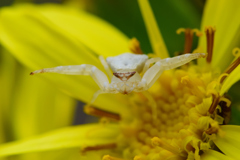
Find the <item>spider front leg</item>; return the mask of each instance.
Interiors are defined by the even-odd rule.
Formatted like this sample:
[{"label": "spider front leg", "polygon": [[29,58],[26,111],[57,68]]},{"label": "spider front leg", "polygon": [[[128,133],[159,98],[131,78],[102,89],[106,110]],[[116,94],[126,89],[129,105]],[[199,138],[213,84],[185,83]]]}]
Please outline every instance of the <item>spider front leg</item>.
[{"label": "spider front leg", "polygon": [[111,77],[112,79],[113,74],[110,69],[109,66],[103,56],[102,57],[100,54],[99,59],[102,64],[104,68],[107,73],[107,74],[111,80]]},{"label": "spider front leg", "polygon": [[30,73],[30,75],[33,75],[39,73],[56,73],[74,75],[90,75],[100,88],[100,90],[95,93],[91,101],[92,104],[99,94],[104,93],[108,93],[109,89],[109,81],[107,77],[103,72],[93,65],[85,64],[81,64],[83,65],[76,65],[64,66],[60,66],[52,68],[47,68],[35,71]]},{"label": "spider front leg", "polygon": [[146,90],[151,87],[160,76],[164,70],[167,70],[171,69],[176,68],[189,62],[193,60],[198,58],[205,57],[205,53],[196,53],[194,54],[186,54],[179,56],[178,56],[171,58],[162,59],[156,58],[150,59],[151,61],[149,62],[156,62],[152,67],[147,70],[146,71],[143,76],[141,81],[140,84],[142,86],[143,90]]},{"label": "spider front leg", "polygon": [[159,57],[155,58],[148,59],[147,61],[146,61],[142,72],[143,74],[149,69],[151,64],[156,63],[156,62],[161,60],[161,58]]},{"label": "spider front leg", "polygon": [[161,62],[162,66],[164,66],[165,70],[168,70],[179,67],[193,60],[199,58],[204,57],[207,55],[204,53],[198,53],[190,54],[192,53],[188,53],[186,54],[170,58],[163,59],[158,62]]}]

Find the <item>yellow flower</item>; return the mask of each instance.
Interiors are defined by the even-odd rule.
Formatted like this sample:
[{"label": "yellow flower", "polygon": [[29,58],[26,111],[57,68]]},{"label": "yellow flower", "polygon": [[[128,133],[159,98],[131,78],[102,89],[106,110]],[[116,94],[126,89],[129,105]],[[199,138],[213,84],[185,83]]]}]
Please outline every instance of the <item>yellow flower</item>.
[{"label": "yellow flower", "polygon": [[[2,47],[0,49],[1,64],[0,62],[0,82],[1,86],[0,115],[0,145],[7,142],[21,139],[40,134],[55,129],[68,126],[72,123],[72,118],[74,114],[74,110],[76,105],[76,101],[48,83],[38,78],[29,79],[28,75],[30,70],[25,67],[18,62],[11,54]],[[23,160],[32,159],[39,160],[45,157],[55,157],[57,153],[52,151],[45,155],[41,153],[38,153],[18,156],[18,159],[25,159]],[[61,155],[66,155],[66,152],[62,152]],[[50,118],[52,120],[49,122]]]},{"label": "yellow flower", "polygon": [[[82,153],[89,159],[117,160],[156,160],[160,159],[177,160],[201,160],[217,159],[224,160],[238,159],[240,147],[239,139],[240,127],[235,125],[226,125],[229,120],[229,110],[231,102],[224,94],[239,78],[240,49],[235,48],[240,40],[239,31],[240,22],[238,18],[240,13],[238,0],[230,4],[223,0],[217,1],[207,1],[202,23],[206,33],[207,44],[204,37],[200,39],[198,51],[207,51],[208,55],[205,60],[199,60],[198,64],[190,63],[178,69],[166,71],[162,74],[157,82],[149,89],[149,93],[135,93],[126,96],[110,95],[99,96],[94,106],[85,106],[85,113],[103,118],[100,124],[90,124],[62,129],[26,140],[14,142],[0,146],[0,156],[4,156],[23,153],[81,146]],[[79,40],[83,58],[79,63],[91,63],[101,68],[100,64],[94,64],[96,57],[89,49],[100,54],[106,53],[110,50],[115,51],[105,55],[119,54],[127,51],[127,39],[123,35],[101,21],[83,13],[80,14],[56,7],[57,12],[51,13],[46,6],[45,12],[39,10],[40,14],[32,15],[20,8],[11,14],[7,9],[2,13],[9,16],[21,13],[25,18],[25,22],[34,27],[45,27],[55,33],[66,31],[73,37],[69,37],[65,33],[58,51],[65,58],[72,58],[75,64],[74,52],[78,52],[76,37],[77,30],[69,31],[65,27],[60,25],[59,21],[50,17],[58,17],[60,15],[68,21],[80,20],[75,15],[82,16],[82,21],[78,23],[82,30],[79,35]],[[168,52],[161,37],[161,33],[156,23],[151,9],[147,0],[138,0],[147,28],[154,53],[150,56],[168,57]],[[18,49],[24,46],[35,51],[33,46],[21,45],[15,48],[10,45],[16,43],[17,36],[8,29],[12,23],[5,24],[10,21],[6,15],[0,28],[6,32],[0,40],[20,61],[35,69],[41,61],[46,61],[45,57],[28,57],[32,54],[19,55]],[[87,102],[95,87],[87,89],[91,84],[88,79],[80,80],[80,84],[63,77],[68,77],[63,75],[42,75],[47,79],[65,90],[70,90],[63,87],[72,87],[73,92],[68,94]],[[98,30],[94,33],[83,33],[85,28],[81,25],[89,22],[89,27],[98,26],[105,32],[111,32],[116,39],[118,45],[111,47],[107,46],[103,35]],[[184,32],[186,36],[185,52],[191,50],[192,35],[195,31],[199,36],[198,30],[181,29],[177,32]],[[56,55],[53,59],[46,49],[41,51],[49,57],[49,65],[65,65]],[[140,47],[136,40],[132,40],[130,48],[132,52],[141,52]],[[72,46],[71,54],[65,56],[66,49],[63,42]],[[83,89],[85,94],[76,97],[78,91],[71,86]],[[229,28],[225,28],[228,23],[229,17],[236,18]],[[49,38],[45,45],[56,43],[53,38]],[[225,15],[223,20],[218,19],[218,12]],[[226,55],[233,51],[235,58]],[[65,81],[74,83],[72,85],[64,84]],[[44,15],[46,11],[50,14],[49,18]],[[44,37],[43,32],[38,34],[40,38]],[[211,25],[215,26],[217,31],[212,27],[204,27]],[[155,104],[158,110],[153,113]],[[89,34],[93,34],[95,38],[90,38]],[[35,6],[29,6],[30,10]],[[34,59],[34,63],[29,61]],[[56,60],[56,64],[51,62]]]}]

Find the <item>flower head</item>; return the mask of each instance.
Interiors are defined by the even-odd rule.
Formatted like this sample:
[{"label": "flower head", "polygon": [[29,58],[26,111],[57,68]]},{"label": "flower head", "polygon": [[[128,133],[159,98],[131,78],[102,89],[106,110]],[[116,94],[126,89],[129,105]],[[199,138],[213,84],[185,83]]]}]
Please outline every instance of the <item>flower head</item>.
[{"label": "flower head", "polygon": [[[199,46],[196,51],[207,52],[207,57],[203,60],[199,60],[197,64],[193,62],[187,64],[177,69],[165,71],[153,86],[149,90],[149,92],[143,92],[131,94],[124,97],[117,97],[111,108],[102,107],[98,105],[86,105],[84,109],[86,113],[101,118],[101,123],[97,125],[88,125],[77,128],[62,130],[24,141],[17,142],[0,147],[0,155],[6,155],[33,151],[54,149],[63,147],[71,147],[82,146],[81,152],[87,155],[96,154],[104,160],[148,160],[173,159],[182,160],[186,159],[191,160],[210,159],[214,158],[221,159],[235,159],[239,157],[239,140],[237,136],[240,130],[239,126],[226,125],[229,121],[229,115],[231,102],[225,94],[232,84],[240,79],[236,73],[240,68],[239,49],[233,47],[223,52],[217,60],[222,59],[226,55],[226,51],[232,50],[236,57],[234,61],[222,72],[223,66],[216,62],[215,57],[215,49],[219,44],[219,40],[215,42],[215,37],[218,31],[218,25],[216,28],[212,27],[206,27],[205,32],[207,38],[201,38]],[[154,53],[149,55],[150,56],[165,58],[169,55],[158,28],[149,4],[147,0],[138,0],[145,21]],[[200,37],[200,31],[193,29],[178,29],[178,33],[185,32],[185,48],[182,54],[192,51],[192,41],[194,33]],[[143,54],[137,39],[133,39],[130,46],[130,50],[137,54]],[[206,15],[209,11],[209,6],[213,5],[213,1],[209,1],[205,13]],[[116,109],[112,109],[120,105],[115,105],[117,101],[122,101],[120,108]],[[206,45],[203,45],[202,39],[206,39]],[[36,143],[42,145],[42,148],[36,147]],[[47,142],[55,144],[47,146]],[[71,138],[75,142],[69,142]],[[221,5],[225,5],[224,0]],[[80,136],[77,132],[81,132]],[[104,152],[96,152],[100,150]]]}]

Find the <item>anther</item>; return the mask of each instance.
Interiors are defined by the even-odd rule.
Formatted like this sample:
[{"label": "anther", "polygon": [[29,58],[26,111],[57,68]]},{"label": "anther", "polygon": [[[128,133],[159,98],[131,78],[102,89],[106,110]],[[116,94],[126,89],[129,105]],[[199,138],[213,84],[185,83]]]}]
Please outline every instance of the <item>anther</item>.
[{"label": "anther", "polygon": [[103,160],[124,160],[119,158],[118,158],[110,156],[111,155],[104,155],[102,159]]},{"label": "anther", "polygon": [[225,97],[220,97],[220,100],[218,101],[222,101],[225,102],[227,107],[230,107],[232,102],[230,102],[232,101]]},{"label": "anther", "polygon": [[113,120],[117,120],[117,121],[121,120],[121,116],[119,114],[115,113],[114,113],[107,111],[94,107],[87,105],[85,106],[84,107],[84,112],[90,115],[98,117],[105,117]]},{"label": "anther", "polygon": [[207,39],[207,52],[208,54],[206,59],[208,63],[211,63],[212,59],[213,50],[214,42],[214,36],[216,29],[214,27],[208,26],[210,27],[205,27],[205,31]]},{"label": "anther", "polygon": [[132,52],[136,54],[143,54],[142,50],[141,49],[139,41],[135,38],[132,38],[129,43],[129,48],[131,51]]},{"label": "anther", "polygon": [[220,75],[218,79],[219,84],[222,84],[226,77],[228,77],[229,74],[225,73],[224,73]]},{"label": "anther", "polygon": [[214,94],[214,92],[212,95],[213,99],[212,103],[208,111],[210,114],[213,114],[215,110],[216,109],[219,102],[219,98],[220,98],[218,94]]},{"label": "anther", "polygon": [[[240,64],[240,49],[239,48],[235,48],[234,50],[233,48],[233,54],[236,58],[234,62],[231,64],[229,66],[224,72],[224,73],[229,74]],[[223,77],[220,82],[221,84],[225,79],[226,77]]]},{"label": "anther", "polygon": [[224,73],[226,73],[230,74],[240,63],[240,57],[239,57],[231,64],[230,65],[225,71]]},{"label": "anther", "polygon": [[167,142],[164,142],[166,141],[159,139],[161,138],[155,137],[154,137],[151,139],[152,143],[152,144],[155,148],[157,146],[169,151],[175,154],[179,154],[180,152],[181,151],[177,148],[171,145]]},{"label": "anther", "polygon": [[205,132],[210,135],[216,133],[220,133],[221,135],[221,131],[219,125],[217,121],[211,120],[213,121],[210,121],[209,127]]},{"label": "anther", "polygon": [[194,32],[198,37],[201,36],[201,32],[197,29],[192,29],[188,28],[184,29],[185,28],[180,28],[177,30],[177,34],[179,34],[183,32],[185,33],[185,41],[184,50],[184,54],[187,53],[191,53],[192,49],[193,37]]},{"label": "anther", "polygon": [[198,29],[192,29],[192,33],[193,31],[197,37],[199,37],[203,35],[201,31]]},{"label": "anther", "polygon": [[220,97],[219,104],[219,105],[221,108],[221,113],[219,113],[220,116],[224,118],[223,124],[228,124],[230,120],[231,110],[231,102],[232,104],[231,100],[226,97]]},{"label": "anther", "polygon": [[95,151],[107,149],[113,149],[117,147],[116,143],[108,143],[110,144],[105,144],[93,146],[89,146],[82,149],[81,152],[84,153],[90,151]]},{"label": "anther", "polygon": [[240,48],[234,48],[232,52],[233,54],[236,58],[240,57]]}]

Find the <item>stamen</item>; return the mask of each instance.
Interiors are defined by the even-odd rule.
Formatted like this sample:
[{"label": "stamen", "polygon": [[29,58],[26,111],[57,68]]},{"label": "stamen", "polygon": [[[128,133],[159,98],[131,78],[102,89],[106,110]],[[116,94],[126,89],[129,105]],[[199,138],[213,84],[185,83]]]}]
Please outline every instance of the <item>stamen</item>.
[{"label": "stamen", "polygon": [[220,116],[224,118],[223,124],[228,124],[230,120],[231,112],[231,100],[227,99],[229,98],[224,97],[220,97],[219,104],[219,105],[221,108],[221,113],[219,113]]},{"label": "stamen", "polygon": [[214,27],[208,26],[210,27],[206,27],[205,30],[206,35],[207,39],[207,52],[208,54],[206,59],[208,63],[211,63],[213,51],[214,41],[214,36],[216,29]]},{"label": "stamen", "polygon": [[233,51],[232,51],[234,56],[236,57],[240,57],[240,48],[234,48]]},{"label": "stamen", "polygon": [[102,159],[103,160],[124,160],[119,158],[118,158],[110,156],[111,155],[104,155]]},{"label": "stamen", "polygon": [[181,28],[177,29],[176,33],[179,34],[183,32],[185,32],[186,29],[184,28]]},{"label": "stamen", "polygon": [[217,133],[220,137],[223,137],[225,134],[221,129],[219,126],[218,122],[213,120],[211,120],[209,126],[209,127],[205,132],[210,135],[213,134]]},{"label": "stamen", "polygon": [[193,37],[193,33],[196,33],[196,36],[199,36],[197,37],[201,36],[201,32],[197,29],[192,29],[188,28],[184,29],[185,28],[180,28],[177,30],[177,34],[179,34],[183,32],[185,33],[185,41],[184,50],[184,54],[189,53],[191,53],[192,49]]},{"label": "stamen", "polygon": [[83,148],[81,152],[84,153],[88,151],[95,151],[107,149],[113,149],[117,147],[116,143],[108,143],[110,144],[105,144],[93,146],[90,146]]},{"label": "stamen", "polygon": [[[236,58],[236,60],[231,64],[230,65],[224,72],[224,73],[229,74],[240,64],[240,49],[239,48],[235,48],[234,50],[233,48],[233,54]],[[224,83],[222,82],[224,81],[226,77],[223,77],[220,82],[220,83]]]},{"label": "stamen", "polygon": [[224,73],[220,75],[218,79],[219,84],[222,84],[225,79],[229,74],[225,73]]},{"label": "stamen", "polygon": [[187,28],[185,32],[185,42],[184,51],[184,55],[186,53],[190,53],[192,49],[193,38],[193,34],[191,30],[192,29]]},{"label": "stamen", "polygon": [[219,102],[219,98],[220,98],[218,94],[216,93],[212,93],[213,101],[208,111],[210,114],[213,114]]},{"label": "stamen", "polygon": [[192,33],[193,31],[195,33],[197,37],[199,37],[203,35],[201,31],[198,29],[192,29]]},{"label": "stamen", "polygon": [[84,112],[90,115],[98,117],[106,117],[110,119],[117,120],[117,121],[121,120],[121,116],[119,114],[110,112],[108,111],[102,110],[98,108],[87,105],[85,106],[84,107]]},{"label": "stamen", "polygon": [[130,49],[132,53],[139,54],[143,54],[143,53],[141,49],[139,41],[135,38],[132,38],[129,43],[129,49]]},{"label": "stamen", "polygon": [[155,137],[154,137],[150,140],[152,141],[152,145],[155,147],[158,146],[165,149],[166,150],[167,150],[175,154],[179,154],[180,152],[180,150],[175,147],[171,145],[167,142],[164,142],[166,141],[159,139],[161,138]]},{"label": "stamen", "polygon": [[218,101],[222,101],[225,102],[227,107],[230,107],[232,102],[230,102],[232,101],[225,97],[220,97],[220,100]]}]

